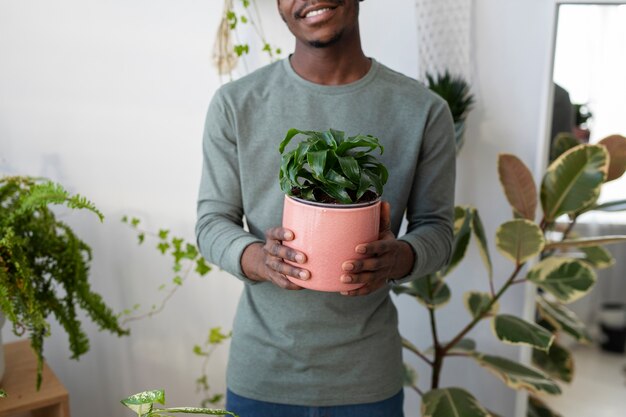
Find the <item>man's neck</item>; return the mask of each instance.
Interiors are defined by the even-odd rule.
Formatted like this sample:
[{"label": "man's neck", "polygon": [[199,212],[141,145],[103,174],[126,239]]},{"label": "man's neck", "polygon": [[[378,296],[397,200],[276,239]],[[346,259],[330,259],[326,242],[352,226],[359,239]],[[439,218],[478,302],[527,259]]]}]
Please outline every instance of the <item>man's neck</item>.
[{"label": "man's neck", "polygon": [[371,67],[371,62],[362,51],[359,37],[349,43],[343,42],[322,48],[316,48],[297,40],[295,51],[290,60],[292,66],[295,72],[303,78],[314,83],[324,85],[341,85],[354,82],[365,76]]}]

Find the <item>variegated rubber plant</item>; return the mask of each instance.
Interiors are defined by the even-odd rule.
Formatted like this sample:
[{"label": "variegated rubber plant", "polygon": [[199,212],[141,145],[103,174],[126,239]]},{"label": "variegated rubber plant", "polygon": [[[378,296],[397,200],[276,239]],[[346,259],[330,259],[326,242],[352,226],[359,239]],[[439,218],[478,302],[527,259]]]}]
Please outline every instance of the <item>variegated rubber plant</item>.
[{"label": "variegated rubber plant", "polygon": [[157,404],[165,405],[165,394],[164,390],[152,390],[135,394],[125,399],[121,400],[122,404],[136,413],[138,417],[162,417],[179,414],[215,415],[239,417],[235,414],[224,409],[213,409],[193,407],[185,407],[167,408],[159,407]]},{"label": "variegated rubber plant", "polygon": [[[580,215],[592,211],[626,211],[626,199],[602,204],[597,203],[602,185],[623,175],[626,170],[626,137],[613,135],[593,145],[559,142],[554,151],[556,158],[548,168],[538,188],[531,173],[521,160],[510,154],[499,155],[498,172],[505,195],[513,210],[513,219],[502,224],[496,231],[495,245],[499,252],[513,263],[512,272],[500,282],[493,278],[492,265],[485,233],[477,209],[470,207],[456,207],[454,228],[455,236],[451,263],[443,270],[418,279],[407,285],[394,288],[394,292],[411,296],[428,309],[431,325],[433,348],[422,350],[410,341],[404,339],[404,346],[432,368],[429,390],[418,387],[416,372],[407,365],[405,382],[422,396],[422,417],[445,417],[455,415],[470,417],[498,416],[482,406],[471,393],[459,387],[440,387],[440,376],[446,358],[453,356],[465,357],[485,368],[513,389],[524,389],[531,393],[528,416],[560,416],[541,401],[540,395],[555,395],[561,392],[558,381],[569,382],[573,379],[573,357],[567,349],[554,340],[558,332],[566,333],[582,343],[590,341],[585,325],[566,305],[586,295],[596,282],[595,269],[610,267],[614,261],[604,245],[626,241],[626,236],[603,236],[576,238],[573,230]],[[486,290],[468,292],[463,296],[469,314],[468,323],[449,341],[444,342],[438,339],[436,312],[451,299],[451,290],[445,279],[463,259],[473,235],[487,270]],[[490,320],[495,336],[506,344],[532,346],[532,367],[501,357],[480,352],[473,340],[466,337],[482,320]],[[510,287],[530,282],[541,289],[537,296],[538,323],[530,322],[516,316],[499,312],[499,301]],[[538,204],[542,213],[536,222]]]},{"label": "variegated rubber plant", "polygon": [[[346,137],[344,132],[332,129],[324,132],[306,131],[291,128],[279,148],[282,158],[279,176],[281,190],[286,194],[310,201],[347,204],[373,200],[382,195],[384,185],[388,178],[387,168],[370,153],[377,150],[382,154],[384,149],[377,138],[370,135],[360,135]],[[285,152],[286,147],[298,133],[306,137],[291,151]]]}]

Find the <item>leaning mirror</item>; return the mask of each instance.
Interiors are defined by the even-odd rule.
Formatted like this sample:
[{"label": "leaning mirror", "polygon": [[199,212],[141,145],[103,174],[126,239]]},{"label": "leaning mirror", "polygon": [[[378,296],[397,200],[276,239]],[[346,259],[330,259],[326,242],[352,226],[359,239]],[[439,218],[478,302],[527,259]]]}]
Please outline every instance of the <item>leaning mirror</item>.
[{"label": "leaning mirror", "polygon": [[[597,143],[612,135],[626,136],[626,7],[625,2],[606,2],[590,4],[558,2],[556,41],[554,51],[552,122],[548,140],[553,158],[560,145],[567,147],[569,143],[582,142]],[[574,377],[571,383],[562,385],[563,396],[546,399],[547,404],[564,417],[591,416],[626,416],[626,252],[626,244],[607,246],[615,261],[612,267],[598,271],[598,280],[592,294],[568,306],[587,326],[592,342],[583,346],[565,338],[559,342],[572,352]],[[581,237],[595,235],[626,235],[626,211],[606,212],[593,211],[580,217],[576,229]],[[599,202],[626,200],[626,175],[603,186]]]}]

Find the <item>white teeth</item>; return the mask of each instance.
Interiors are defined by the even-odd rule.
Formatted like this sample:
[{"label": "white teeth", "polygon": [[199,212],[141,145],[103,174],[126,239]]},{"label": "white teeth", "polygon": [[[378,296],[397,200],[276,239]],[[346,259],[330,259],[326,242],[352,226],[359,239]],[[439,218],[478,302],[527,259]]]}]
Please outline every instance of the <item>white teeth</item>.
[{"label": "white teeth", "polygon": [[305,18],[307,18],[319,15],[327,11],[332,10],[329,8],[325,8],[316,10],[310,12],[305,15]]}]

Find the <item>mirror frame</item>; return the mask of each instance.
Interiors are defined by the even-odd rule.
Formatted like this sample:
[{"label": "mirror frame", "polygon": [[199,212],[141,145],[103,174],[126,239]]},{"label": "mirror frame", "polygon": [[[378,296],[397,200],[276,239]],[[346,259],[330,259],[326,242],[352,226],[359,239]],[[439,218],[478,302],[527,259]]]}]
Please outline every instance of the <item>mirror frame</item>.
[{"label": "mirror frame", "polygon": [[[551,0],[552,4],[547,6],[549,8],[551,27],[549,32],[551,36],[546,58],[547,66],[544,70],[544,78],[542,88],[542,94],[541,113],[537,145],[535,165],[533,171],[536,183],[540,183],[548,165],[548,160],[553,108],[552,104],[554,96],[554,85],[553,81],[554,75],[555,58],[559,11],[560,5],[626,5],[626,0]],[[523,316],[528,319],[535,316],[535,285],[527,285],[525,292],[525,302]],[[518,393],[516,398],[515,417],[526,417],[528,396],[524,393]],[[520,355],[521,363],[530,364],[531,358],[531,349],[522,347]]]}]

